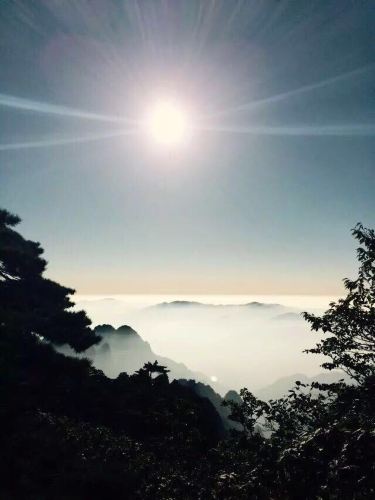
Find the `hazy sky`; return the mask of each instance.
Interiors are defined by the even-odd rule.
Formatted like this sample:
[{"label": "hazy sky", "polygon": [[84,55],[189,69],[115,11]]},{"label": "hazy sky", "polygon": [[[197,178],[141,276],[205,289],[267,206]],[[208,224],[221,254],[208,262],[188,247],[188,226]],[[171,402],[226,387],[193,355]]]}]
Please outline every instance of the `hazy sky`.
[{"label": "hazy sky", "polygon": [[[162,1],[41,0],[34,2],[16,0],[0,2],[0,204],[23,217],[20,230],[29,238],[41,241],[49,261],[49,276],[84,293],[279,293],[337,294],[341,289],[341,279],[355,271],[354,248],[350,230],[357,221],[375,227],[375,29],[375,4],[371,1],[334,0]],[[188,143],[176,148],[158,147],[135,125],[158,97],[174,99],[190,111],[195,129]]]}]

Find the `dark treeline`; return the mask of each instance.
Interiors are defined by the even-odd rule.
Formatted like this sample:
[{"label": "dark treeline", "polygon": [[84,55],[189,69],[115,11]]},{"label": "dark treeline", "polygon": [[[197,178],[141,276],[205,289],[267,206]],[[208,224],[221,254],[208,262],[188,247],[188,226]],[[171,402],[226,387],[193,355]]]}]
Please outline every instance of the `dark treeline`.
[{"label": "dark treeline", "polygon": [[25,240],[14,228],[20,219],[4,210],[0,210],[0,499],[6,499],[235,499],[375,499],[375,232],[358,225],[352,232],[360,244],[358,251],[359,270],[356,280],[344,280],[347,296],[332,305],[322,317],[304,314],[313,330],[324,333],[323,338],[311,352],[327,355],[326,369],[340,368],[352,378],[354,384],[296,384],[285,398],[263,403],[244,388],[240,399],[224,401],[236,425],[229,431],[214,405],[196,391],[191,383],[169,382],[167,368],[156,363],[147,363],[131,376],[123,372],[115,379],[108,378],[87,360],[64,356],[53,347],[67,344],[77,352],[82,352],[101,341],[85,313],[73,311],[70,297],[74,291],[44,278],[46,264],[40,244]]}]

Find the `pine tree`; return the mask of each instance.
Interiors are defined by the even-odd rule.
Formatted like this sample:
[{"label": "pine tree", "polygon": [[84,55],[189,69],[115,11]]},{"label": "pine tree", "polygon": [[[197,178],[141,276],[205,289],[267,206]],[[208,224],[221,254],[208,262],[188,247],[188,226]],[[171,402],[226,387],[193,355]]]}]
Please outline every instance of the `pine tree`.
[{"label": "pine tree", "polygon": [[43,251],[39,243],[24,239],[14,228],[20,222],[20,218],[0,208],[0,327],[1,331],[13,336],[31,336],[51,342],[57,345],[68,344],[78,352],[83,351],[101,339],[90,328],[91,321],[86,315],[84,311],[75,311],[71,309],[74,304],[69,298],[75,291],[48,279],[43,276],[47,263],[42,257]]}]

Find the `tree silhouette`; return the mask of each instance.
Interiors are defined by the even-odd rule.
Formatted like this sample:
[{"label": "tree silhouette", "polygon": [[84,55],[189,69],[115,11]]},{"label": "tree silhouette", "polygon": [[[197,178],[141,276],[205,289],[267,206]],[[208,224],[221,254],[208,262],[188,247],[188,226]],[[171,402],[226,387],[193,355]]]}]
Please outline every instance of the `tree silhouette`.
[{"label": "tree silhouette", "polygon": [[159,365],[157,360],[152,363],[150,362],[146,362],[142,368],[135,372],[138,375],[142,377],[144,376],[150,379],[153,378],[153,375],[156,374],[156,376],[167,376],[167,375],[170,371],[166,366],[160,365]]},{"label": "tree silhouette", "polygon": [[[305,314],[314,329],[329,334],[311,352],[323,353],[332,359],[325,368],[341,367],[355,378],[357,384],[304,384],[297,381],[287,396],[277,400],[261,401],[244,388],[239,397],[225,399],[234,420],[241,424],[229,439],[219,415],[208,398],[199,396],[190,385],[168,380],[168,369],[156,362],[148,362],[132,376],[122,372],[116,379],[109,379],[86,360],[64,356],[48,344],[68,343],[77,350],[83,350],[98,339],[89,327],[90,322],[84,313],[72,312],[69,297],[73,291],[43,277],[46,264],[39,244],[25,239],[12,228],[19,223],[19,218],[2,209],[0,215],[0,437],[2,456],[0,498],[68,498],[117,499],[121,497],[141,499],[200,498],[234,500],[260,499],[311,500],[365,499],[375,498],[375,460],[374,287],[375,233],[358,225],[352,232],[362,245],[358,252],[360,263],[358,277],[355,281],[345,280],[348,297],[330,305],[330,309],[320,318]],[[114,329],[109,325],[103,325],[97,330],[104,335]],[[123,326],[123,334],[132,334],[130,327]]]},{"label": "tree silhouette", "polygon": [[365,377],[375,374],[375,234],[374,230],[364,228],[360,223],[351,231],[361,245],[357,250],[357,254],[360,265],[357,280],[344,279],[344,284],[348,293],[346,297],[330,304],[330,307],[321,318],[309,313],[304,313],[304,317],[311,325],[312,330],[330,335],[317,344],[315,348],[309,349],[305,352],[321,354],[331,357],[331,361],[324,363],[323,367],[329,370],[340,368],[347,373],[358,382],[363,381]]},{"label": "tree silhouette", "polygon": [[[374,433],[375,411],[375,372],[374,368],[375,340],[375,232],[359,224],[351,231],[362,246],[357,250],[359,264],[358,279],[344,281],[348,296],[331,305],[327,312],[320,318],[304,312],[304,317],[311,323],[312,329],[330,335],[307,352],[322,354],[330,357],[332,361],[322,364],[325,369],[341,368],[353,378],[356,384],[346,385],[343,381],[333,384],[304,384],[298,381],[286,397],[266,402],[258,400],[246,388],[241,391],[242,402],[229,402],[232,412],[232,418],[242,424],[244,429],[241,440],[236,443],[245,448],[244,459],[236,449],[238,463],[247,463],[250,474],[245,472],[237,476],[230,486],[231,492],[237,490],[255,498],[314,499],[318,498],[337,499],[341,498],[356,499],[374,498],[375,492],[375,438]],[[268,435],[268,439],[262,439],[254,433],[259,422]]]},{"label": "tree silhouette", "polygon": [[1,320],[0,327],[6,330],[8,334],[34,336],[47,340],[57,345],[68,344],[77,351],[83,351],[100,340],[99,336],[95,335],[90,327],[91,322],[83,311],[74,312],[70,309],[74,304],[68,297],[73,294],[74,290],[64,287],[53,281],[42,277],[48,263],[41,257],[43,250],[39,243],[24,239],[18,232],[13,229],[20,221],[18,217],[0,208],[0,316]]}]

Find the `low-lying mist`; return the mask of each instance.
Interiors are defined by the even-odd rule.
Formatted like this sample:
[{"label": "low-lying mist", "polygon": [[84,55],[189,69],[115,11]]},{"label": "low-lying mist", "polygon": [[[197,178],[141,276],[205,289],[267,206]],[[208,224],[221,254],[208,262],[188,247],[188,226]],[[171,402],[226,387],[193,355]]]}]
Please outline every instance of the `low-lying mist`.
[{"label": "low-lying mist", "polygon": [[[215,297],[115,296],[77,296],[77,308],[85,309],[95,325],[106,323],[117,327],[125,324],[130,326],[149,344],[153,353],[186,365],[189,370],[202,373],[196,376],[222,393],[229,388],[237,390],[246,386],[251,390],[258,391],[279,379],[297,374],[312,376],[321,372],[320,364],[324,361],[322,357],[304,354],[303,350],[312,346],[318,341],[318,335],[310,331],[309,326],[300,315],[302,309],[320,313],[325,309],[332,298],[299,296],[279,297]],[[134,357],[137,349],[130,351],[123,350],[123,357],[116,355],[116,370],[121,371],[121,359],[124,359],[124,371],[132,371],[140,367]],[[106,365],[97,357],[100,368],[111,375],[115,374],[109,357]],[[143,363],[148,351],[143,349],[138,363]],[[112,344],[112,350],[117,349],[116,344]],[[126,356],[132,356],[132,360],[127,360]]]}]

